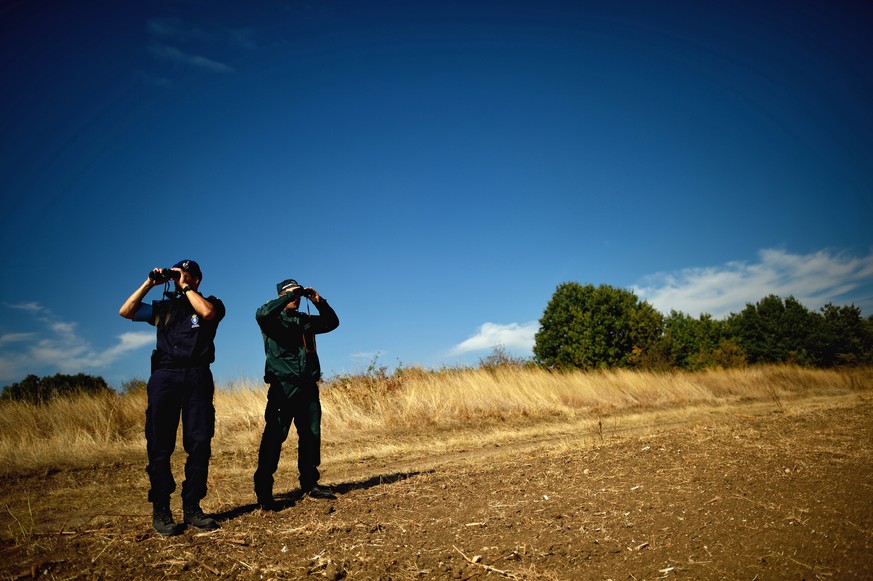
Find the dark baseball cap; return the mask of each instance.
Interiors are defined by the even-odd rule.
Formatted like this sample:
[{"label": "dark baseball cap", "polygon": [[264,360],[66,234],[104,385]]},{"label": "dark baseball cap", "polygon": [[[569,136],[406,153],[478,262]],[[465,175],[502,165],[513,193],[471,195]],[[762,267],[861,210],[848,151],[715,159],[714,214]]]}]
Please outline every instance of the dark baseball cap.
[{"label": "dark baseball cap", "polygon": [[173,265],[173,268],[179,268],[185,272],[196,275],[202,275],[202,272],[200,268],[198,263],[192,260],[182,260]]},{"label": "dark baseball cap", "polygon": [[286,290],[294,287],[301,286],[296,280],[292,279],[287,279],[277,284],[277,293],[282,294]]}]

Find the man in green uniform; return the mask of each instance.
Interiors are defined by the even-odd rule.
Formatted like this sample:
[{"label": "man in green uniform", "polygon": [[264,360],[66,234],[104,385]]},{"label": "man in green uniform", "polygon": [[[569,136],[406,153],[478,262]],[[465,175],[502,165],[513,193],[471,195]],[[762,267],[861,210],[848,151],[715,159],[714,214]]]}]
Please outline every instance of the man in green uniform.
[{"label": "man in green uniform", "polygon": [[[298,466],[300,487],[303,493],[315,498],[336,498],[328,488],[319,485],[321,407],[318,383],[322,375],[316,348],[315,335],[335,330],[339,324],[338,317],[327,301],[311,288],[304,288],[291,278],[277,284],[278,297],[261,306],[256,313],[256,319],[261,330],[266,354],[265,381],[269,386],[265,418],[265,427],[259,449],[258,468],[254,475],[254,486],[259,506],[268,510],[276,510],[278,506],[273,499],[273,475],[277,469],[282,445],[287,438],[293,421],[298,435]],[[308,298],[318,311],[319,315],[298,312],[302,297]]]}]

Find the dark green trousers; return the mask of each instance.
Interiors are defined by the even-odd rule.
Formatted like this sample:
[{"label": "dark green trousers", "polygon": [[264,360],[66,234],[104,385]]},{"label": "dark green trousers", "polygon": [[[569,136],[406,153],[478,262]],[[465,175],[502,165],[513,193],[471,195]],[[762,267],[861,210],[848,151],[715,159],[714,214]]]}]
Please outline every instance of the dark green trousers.
[{"label": "dark green trousers", "polygon": [[257,470],[254,475],[254,487],[258,499],[272,499],[274,476],[278,466],[282,446],[289,434],[292,423],[295,425],[298,436],[298,447],[297,462],[301,490],[308,491],[319,481],[321,409],[317,384],[306,385],[296,388],[278,383],[272,383],[268,392],[268,400],[265,413],[265,426],[259,449]]}]

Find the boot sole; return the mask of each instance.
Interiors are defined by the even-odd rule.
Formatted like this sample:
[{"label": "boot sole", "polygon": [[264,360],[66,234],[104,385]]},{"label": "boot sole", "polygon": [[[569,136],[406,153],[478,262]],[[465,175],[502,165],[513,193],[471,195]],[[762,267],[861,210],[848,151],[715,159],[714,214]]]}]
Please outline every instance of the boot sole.
[{"label": "boot sole", "polygon": [[178,536],[181,532],[181,528],[177,526],[173,531],[162,531],[155,528],[154,530],[159,536],[165,537]]},{"label": "boot sole", "polygon": [[211,528],[203,527],[197,527],[192,525],[188,525],[190,526],[199,532],[208,532],[215,531],[220,529],[220,526],[210,527]]},{"label": "boot sole", "polygon": [[214,525],[202,526],[198,526],[192,523],[185,523],[186,526],[189,526],[200,532],[205,532],[212,531],[220,529],[220,525],[216,522]]}]

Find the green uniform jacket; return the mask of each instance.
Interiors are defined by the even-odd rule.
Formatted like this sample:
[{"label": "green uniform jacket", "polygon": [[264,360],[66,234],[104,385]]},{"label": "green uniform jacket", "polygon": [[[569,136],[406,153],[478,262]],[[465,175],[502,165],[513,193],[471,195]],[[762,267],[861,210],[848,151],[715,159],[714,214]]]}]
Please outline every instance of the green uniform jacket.
[{"label": "green uniform jacket", "polygon": [[330,305],[323,298],[319,303],[312,302],[320,314],[312,316],[298,311],[288,312],[284,310],[292,298],[288,293],[264,304],[256,312],[256,319],[262,333],[266,357],[264,381],[268,383],[281,383],[287,395],[291,396],[303,385],[316,383],[321,377],[321,370],[315,343],[315,335],[332,331],[339,326],[338,317]]}]

